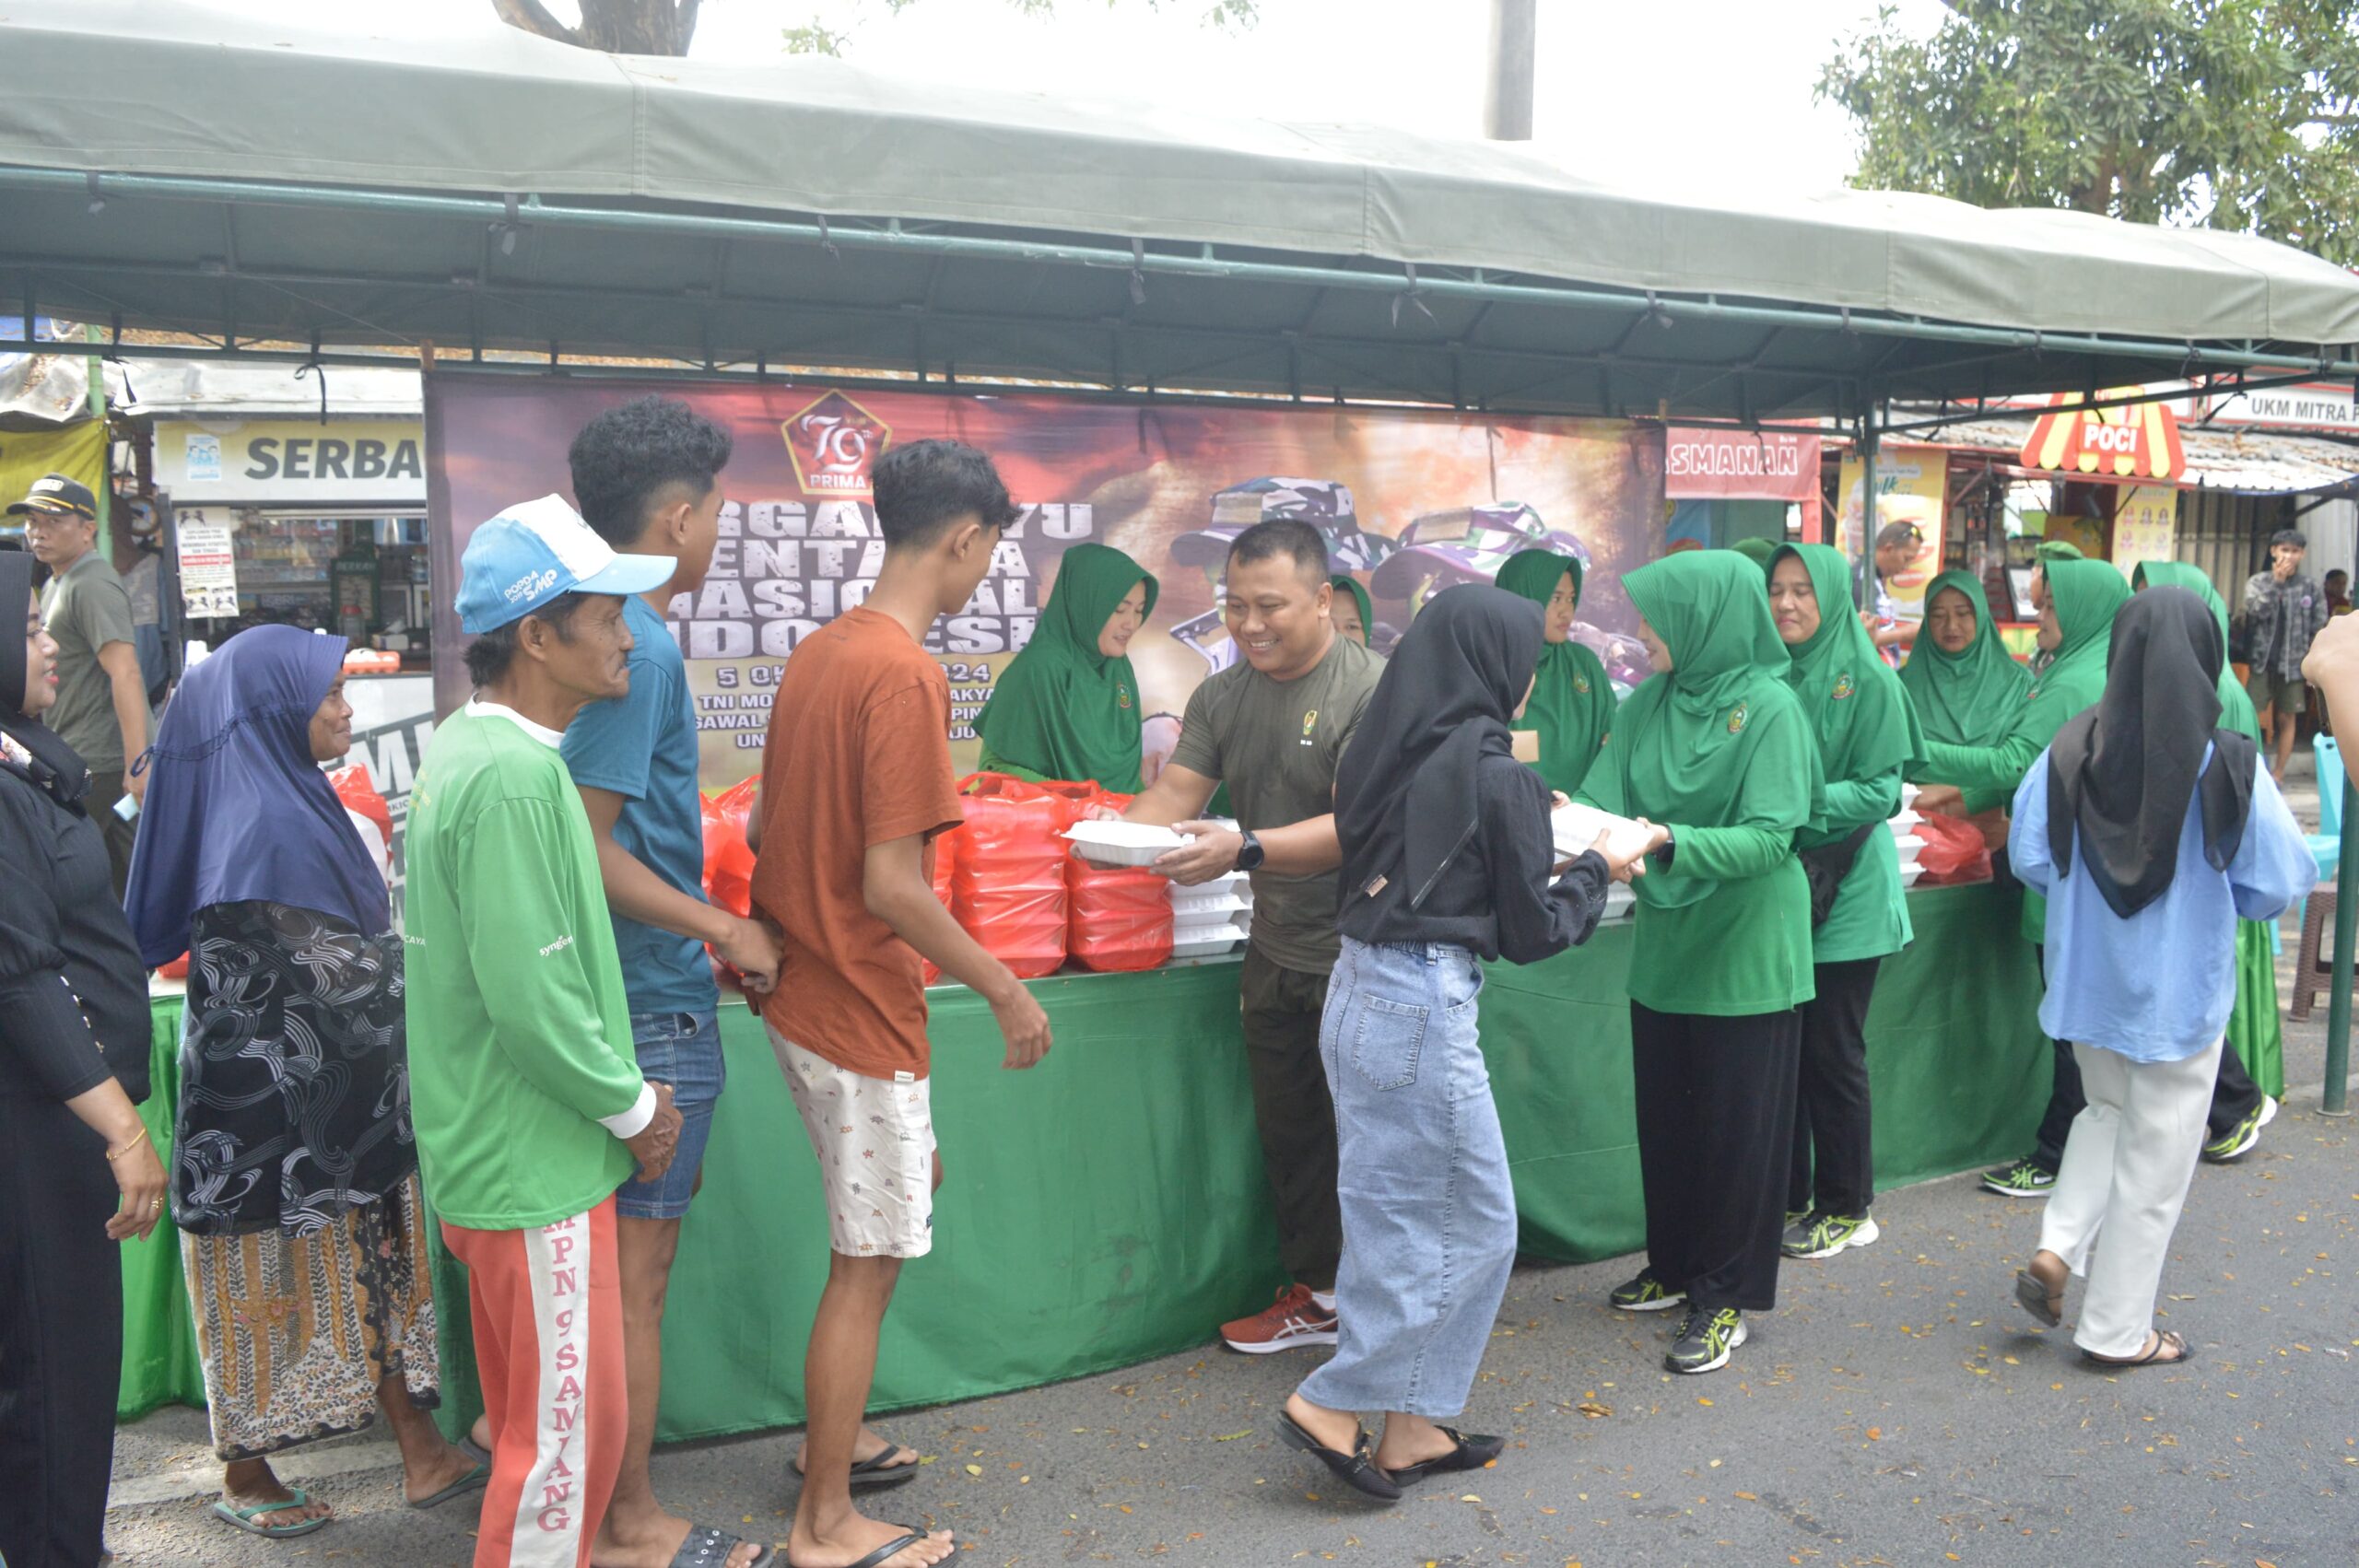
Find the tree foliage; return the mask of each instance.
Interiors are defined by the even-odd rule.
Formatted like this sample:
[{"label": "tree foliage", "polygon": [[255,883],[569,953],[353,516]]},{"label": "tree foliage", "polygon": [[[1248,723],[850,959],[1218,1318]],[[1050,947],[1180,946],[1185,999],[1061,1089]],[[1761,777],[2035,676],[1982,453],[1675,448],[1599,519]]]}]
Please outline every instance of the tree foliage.
[{"label": "tree foliage", "polygon": [[2277,238],[2346,264],[2359,261],[2359,12],[2350,0],[1946,0],[1949,14],[1929,39],[1910,35],[1888,6],[1825,68],[1815,96],[1848,111],[1861,138],[1857,186],[1933,193],[1986,206],[2061,206],[2142,222],[2201,224]]}]

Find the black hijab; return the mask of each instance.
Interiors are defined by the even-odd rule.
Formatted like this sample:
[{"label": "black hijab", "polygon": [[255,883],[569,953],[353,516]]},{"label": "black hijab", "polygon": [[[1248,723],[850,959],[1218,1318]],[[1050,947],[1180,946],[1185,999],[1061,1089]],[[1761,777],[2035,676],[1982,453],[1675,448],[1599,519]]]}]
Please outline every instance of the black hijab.
[{"label": "black hijab", "polygon": [[89,787],[87,766],[64,739],[41,721],[19,711],[29,671],[24,641],[16,628],[16,618],[29,609],[32,591],[34,557],[21,551],[0,551],[0,727],[7,743],[0,743],[0,764],[18,772],[63,806],[75,807]]},{"label": "black hijab", "polygon": [[2241,844],[2249,813],[2257,749],[2249,737],[2216,728],[2223,710],[2216,688],[2226,654],[2218,619],[2199,596],[2183,589],[2161,586],[2138,594],[2117,614],[2111,634],[2106,685],[2098,704],[2067,721],[2052,743],[2048,774],[2049,848],[2059,875],[2070,874],[2076,831],[2094,883],[2115,915],[2127,919],[2162,896],[2176,874],[2177,848],[2191,800],[2200,800],[2206,860],[2214,871],[2226,869]]},{"label": "black hijab", "polygon": [[1379,876],[1404,879],[1406,907],[1416,910],[1477,825],[1480,804],[1476,775],[1485,755],[1513,761],[1508,721],[1530,687],[1543,647],[1543,615],[1536,603],[1488,585],[1468,584],[1449,589],[1427,603],[1399,643],[1336,769],[1336,821],[1344,860],[1344,886],[1359,891]]}]

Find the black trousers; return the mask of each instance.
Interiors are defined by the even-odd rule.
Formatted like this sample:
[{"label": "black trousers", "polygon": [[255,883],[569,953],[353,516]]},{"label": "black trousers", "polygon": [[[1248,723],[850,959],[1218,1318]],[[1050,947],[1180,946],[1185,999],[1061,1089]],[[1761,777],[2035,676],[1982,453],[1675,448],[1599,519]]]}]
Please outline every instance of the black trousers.
[{"label": "black trousers", "polygon": [[1790,1211],[1817,1211],[1850,1218],[1867,1214],[1873,1194],[1870,1089],[1864,1024],[1881,965],[1881,958],[1816,965],[1814,1000],[1802,1007],[1798,1086],[1786,1207]]},{"label": "black trousers", "polygon": [[[2070,1043],[2050,1042],[2054,1055],[2051,1094],[2039,1128],[2034,1158],[2036,1164],[2051,1173],[2060,1168],[2064,1143],[2072,1122],[2086,1103],[2078,1065]],[[2232,1042],[2224,1045],[2207,1122],[2210,1134],[2214,1139],[2224,1135],[2261,1105],[2264,1098]]]},{"label": "black trousers", "polygon": [[57,1102],[0,1096],[0,1555],[11,1568],[91,1568],[100,1561],[111,1463],[116,1398],[122,1374],[123,1311],[119,1249],[103,1230],[118,1201],[102,1140]]},{"label": "black trousers", "polygon": [[1778,1177],[1790,1156],[1802,1026],[1801,1011],[1733,1017],[1662,1013],[1632,1002],[1633,1067],[1649,1268],[1667,1287],[1685,1291],[1693,1307],[1766,1311],[1774,1305],[1784,1214]]},{"label": "black trousers", "polygon": [[1240,974],[1241,1024],[1266,1177],[1272,1189],[1283,1262],[1293,1281],[1320,1291],[1332,1291],[1342,1248],[1337,1146],[1333,1106],[1320,1051],[1320,1032],[1330,977],[1282,967],[1249,943]]}]

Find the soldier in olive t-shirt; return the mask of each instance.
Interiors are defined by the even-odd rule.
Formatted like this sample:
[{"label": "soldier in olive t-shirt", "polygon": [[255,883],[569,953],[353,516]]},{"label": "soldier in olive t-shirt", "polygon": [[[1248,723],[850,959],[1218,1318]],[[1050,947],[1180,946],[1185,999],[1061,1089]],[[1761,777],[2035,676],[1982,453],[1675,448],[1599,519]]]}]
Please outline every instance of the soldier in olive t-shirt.
[{"label": "soldier in olive t-shirt", "polygon": [[1332,823],[1336,764],[1367,706],[1384,665],[1366,646],[1333,630],[1326,543],[1312,526],[1283,519],[1249,528],[1232,545],[1223,591],[1224,616],[1245,658],[1201,685],[1190,699],[1173,758],[1126,814],[1137,821],[1169,823],[1200,816],[1217,786],[1226,782],[1241,833],[1207,832],[1157,863],[1165,874],[1193,883],[1237,867],[1250,872],[1255,895],[1249,946],[1239,975],[1241,1028],[1266,1176],[1272,1190],[1283,1261],[1294,1283],[1265,1311],[1222,1326],[1225,1341],[1249,1353],[1338,1341],[1332,1290],[1342,1246],[1334,1117],[1318,1042],[1329,977],[1339,952],[1336,872],[1341,854]]}]

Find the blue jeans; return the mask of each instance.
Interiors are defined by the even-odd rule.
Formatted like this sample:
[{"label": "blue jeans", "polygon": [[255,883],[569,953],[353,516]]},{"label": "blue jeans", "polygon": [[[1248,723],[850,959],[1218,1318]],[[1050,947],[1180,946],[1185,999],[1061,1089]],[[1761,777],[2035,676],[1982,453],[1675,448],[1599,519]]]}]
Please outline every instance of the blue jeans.
[{"label": "blue jeans", "polygon": [[1320,1030],[1321,1055],[1336,1108],[1344,1250],[1337,1283],[1340,1340],[1336,1355],[1302,1383],[1304,1398],[1333,1410],[1398,1411],[1441,1420],[1462,1412],[1505,1293],[1516,1249],[1517,1221],[1503,1139],[1476,1031],[1482,968],[1467,950],[1445,944],[1368,945],[1345,937]]},{"label": "blue jeans", "polygon": [[687,1213],[710,1136],[713,1111],[726,1079],[716,1012],[710,1011],[632,1014],[631,1023],[638,1066],[645,1080],[672,1085],[675,1106],[684,1118],[675,1157],[662,1177],[650,1183],[635,1177],[622,1185],[616,1195],[618,1218],[664,1220],[682,1218]]}]

